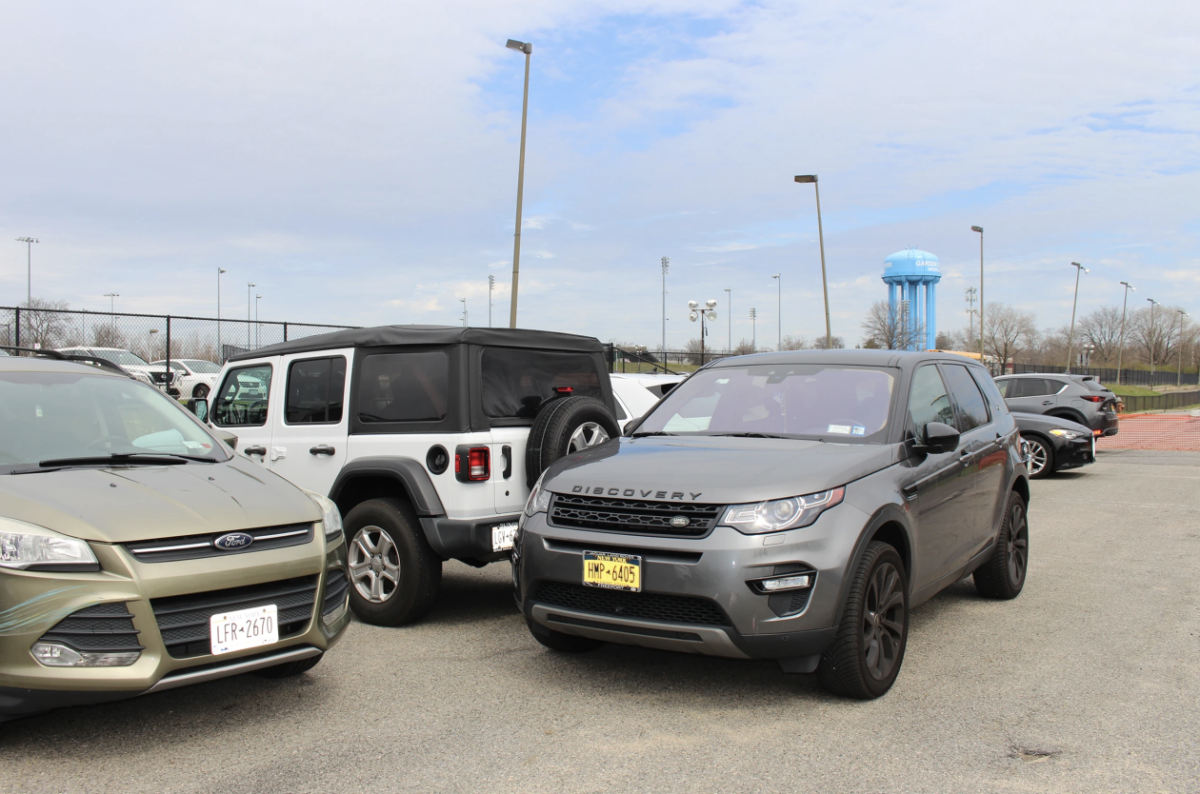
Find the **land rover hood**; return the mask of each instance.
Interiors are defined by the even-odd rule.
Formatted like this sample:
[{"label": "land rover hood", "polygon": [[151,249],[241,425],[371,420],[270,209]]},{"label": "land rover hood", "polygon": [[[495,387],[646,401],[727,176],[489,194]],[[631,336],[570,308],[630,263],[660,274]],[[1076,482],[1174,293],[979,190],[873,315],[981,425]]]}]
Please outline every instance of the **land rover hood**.
[{"label": "land rover hood", "polygon": [[0,514],[85,540],[118,543],[320,521],[322,512],[303,491],[278,476],[237,457],[225,463],[158,466],[85,467],[0,477]]},{"label": "land rover hood", "polygon": [[554,493],[580,493],[609,497],[725,504],[746,503],[813,493],[850,483],[898,462],[899,445],[838,444],[804,440],[682,436],[627,438],[560,459],[548,472],[543,486]]}]

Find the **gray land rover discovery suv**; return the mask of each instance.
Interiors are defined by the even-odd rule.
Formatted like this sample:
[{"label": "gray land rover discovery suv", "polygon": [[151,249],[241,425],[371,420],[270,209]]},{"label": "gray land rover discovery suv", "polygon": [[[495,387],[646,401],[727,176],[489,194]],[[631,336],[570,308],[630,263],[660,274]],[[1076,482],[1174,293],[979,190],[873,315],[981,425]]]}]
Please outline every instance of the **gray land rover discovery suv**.
[{"label": "gray land rover discovery suv", "polygon": [[1027,476],[1014,421],[984,368],[958,355],[841,350],[791,352],[730,358],[706,366],[680,385],[620,439],[565,457],[547,469],[530,495],[512,554],[515,595],[535,639],[556,651],[585,651],[606,641],[737,658],[775,658],[786,672],[817,673],[824,687],[848,697],[874,698],[889,690],[903,662],[911,609],[972,572],[979,593],[992,598],[1014,599],[1024,586],[1028,555]]}]

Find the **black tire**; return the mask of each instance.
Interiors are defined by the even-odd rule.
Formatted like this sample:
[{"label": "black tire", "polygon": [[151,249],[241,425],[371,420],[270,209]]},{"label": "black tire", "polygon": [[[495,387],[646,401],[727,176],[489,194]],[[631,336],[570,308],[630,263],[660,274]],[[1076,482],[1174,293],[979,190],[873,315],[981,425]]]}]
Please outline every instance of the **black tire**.
[{"label": "black tire", "polygon": [[974,580],[977,592],[984,597],[1007,600],[1017,597],[1021,592],[1027,577],[1028,557],[1028,531],[1027,508],[1024,498],[1014,491],[1009,494],[1005,507],[1005,514],[992,556],[985,564],[974,572]]},{"label": "black tire", "polygon": [[1055,471],[1055,457],[1053,446],[1048,442],[1036,436],[1031,435],[1023,437],[1030,444],[1030,460],[1028,466],[1030,479],[1040,479],[1052,476]]},{"label": "black tire", "polygon": [[581,449],[596,445],[620,436],[619,426],[613,415],[601,401],[587,397],[570,397],[551,401],[546,404],[537,415],[531,428],[526,451],[526,467],[527,483],[530,488],[546,468],[559,459]]},{"label": "black tire", "polygon": [[281,679],[296,676],[304,673],[316,666],[324,658],[322,654],[297,661],[289,662],[255,671],[259,677],[270,679]]},{"label": "black tire", "polygon": [[872,540],[853,571],[849,595],[835,639],[822,655],[817,669],[818,679],[823,687],[834,694],[864,700],[878,698],[890,689],[900,671],[906,646],[909,620],[907,575],[901,557],[891,545]]},{"label": "black tire", "polygon": [[205,384],[199,384],[193,388],[192,396],[193,398],[202,400],[207,398],[210,392],[209,387]]},{"label": "black tire", "polygon": [[603,641],[571,635],[547,629],[531,619],[527,618],[527,624],[531,634],[540,644],[554,651],[566,653],[582,653],[592,651],[604,645]]},{"label": "black tire", "polygon": [[384,626],[399,626],[415,622],[424,616],[432,606],[440,589],[442,561],[429,545],[418,520],[407,503],[394,497],[365,501],[351,509],[344,519],[344,530],[348,545],[348,558],[350,606],[359,619],[370,624]]}]

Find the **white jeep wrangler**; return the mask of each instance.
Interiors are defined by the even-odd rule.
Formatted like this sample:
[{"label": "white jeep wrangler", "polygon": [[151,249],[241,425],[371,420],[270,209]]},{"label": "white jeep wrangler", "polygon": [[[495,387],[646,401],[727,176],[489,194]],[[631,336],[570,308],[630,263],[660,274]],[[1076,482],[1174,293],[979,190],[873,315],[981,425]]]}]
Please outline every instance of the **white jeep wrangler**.
[{"label": "white jeep wrangler", "polygon": [[507,558],[520,515],[532,485],[548,465],[564,455],[619,435],[614,398],[601,343],[593,338],[542,331],[424,326],[386,326],[342,331],[291,341],[235,356],[226,363],[207,407],[209,423],[237,435],[237,450],[299,486],[331,497],[342,511],[348,542],[352,608],[365,623],[396,626],[419,620],[438,596],[443,560],[456,559],[477,566]]}]

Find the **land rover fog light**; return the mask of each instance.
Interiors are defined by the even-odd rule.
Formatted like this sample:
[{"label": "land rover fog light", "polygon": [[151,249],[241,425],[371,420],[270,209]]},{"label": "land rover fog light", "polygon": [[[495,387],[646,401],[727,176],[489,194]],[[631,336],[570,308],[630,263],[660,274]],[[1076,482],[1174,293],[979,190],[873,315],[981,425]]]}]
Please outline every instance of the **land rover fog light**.
[{"label": "land rover fog light", "polygon": [[38,642],[32,646],[31,651],[35,659],[44,666],[53,667],[115,667],[132,665],[140,658],[140,651],[124,652],[80,652],[61,644],[46,642]]},{"label": "land rover fog light", "polygon": [[773,579],[763,580],[758,583],[763,592],[769,593],[809,588],[812,582],[811,575],[807,574],[801,575],[791,575]]}]

